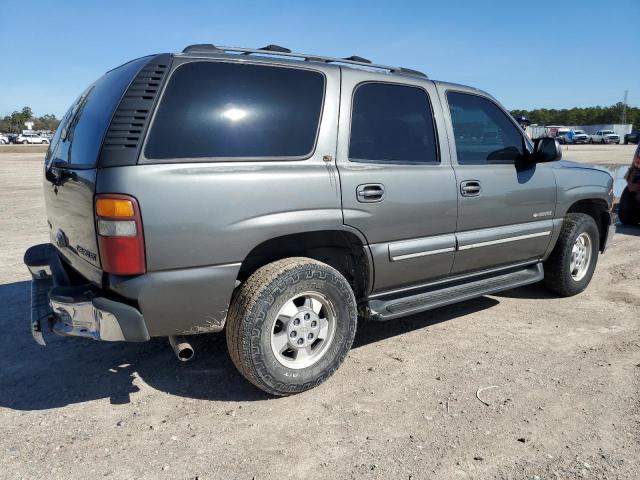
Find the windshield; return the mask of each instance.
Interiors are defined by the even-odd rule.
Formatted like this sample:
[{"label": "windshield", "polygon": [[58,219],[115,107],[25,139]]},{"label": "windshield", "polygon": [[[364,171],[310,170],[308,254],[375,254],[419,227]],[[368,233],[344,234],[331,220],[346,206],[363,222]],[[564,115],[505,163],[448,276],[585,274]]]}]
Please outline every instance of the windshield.
[{"label": "windshield", "polygon": [[65,114],[51,142],[46,161],[61,161],[82,168],[95,166],[105,133],[111,120],[112,115],[129,84],[138,72],[148,61],[150,57],[144,57],[130,62],[108,72],[99,79],[80,95]]}]

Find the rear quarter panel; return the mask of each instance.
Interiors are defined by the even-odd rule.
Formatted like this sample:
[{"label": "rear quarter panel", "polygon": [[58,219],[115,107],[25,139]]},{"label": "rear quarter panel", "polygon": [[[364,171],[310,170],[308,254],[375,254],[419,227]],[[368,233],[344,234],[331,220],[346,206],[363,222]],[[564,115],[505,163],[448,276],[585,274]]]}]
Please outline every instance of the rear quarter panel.
[{"label": "rear quarter panel", "polygon": [[339,179],[335,165],[340,77],[339,67],[319,66],[326,79],[325,96],[316,147],[311,156],[305,160],[233,161],[218,161],[214,159],[201,159],[197,162],[140,163],[135,165],[99,169],[96,193],[121,193],[134,196],[139,203],[145,239],[147,275],[130,278],[111,278],[110,289],[138,302],[152,336],[202,333],[222,330],[242,260],[258,245],[275,237],[302,232],[343,229]]},{"label": "rear quarter panel", "polygon": [[339,180],[335,164],[340,78],[340,68],[331,66],[318,66],[316,70],[321,71],[326,78],[325,97],[316,147],[311,156],[306,160],[232,161],[219,161],[204,158],[192,163],[154,163],[142,157],[138,165],[101,169],[98,178],[97,191],[101,193],[125,193],[134,196],[139,201],[144,231],[148,271],[157,271],[235,263],[241,262],[252,249],[264,241],[278,236],[301,232],[343,228]]}]

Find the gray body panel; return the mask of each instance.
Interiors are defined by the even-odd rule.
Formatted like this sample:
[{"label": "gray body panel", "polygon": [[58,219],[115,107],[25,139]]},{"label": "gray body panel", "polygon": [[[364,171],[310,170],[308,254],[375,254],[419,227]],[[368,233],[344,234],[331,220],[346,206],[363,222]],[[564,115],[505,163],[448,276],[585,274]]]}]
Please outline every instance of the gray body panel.
[{"label": "gray body panel", "polygon": [[[324,160],[324,156],[335,157],[340,74],[337,67],[320,68],[326,76],[326,90],[322,120],[314,153],[308,159],[298,160],[278,159],[246,161],[200,159],[196,162],[155,164],[142,156],[139,165],[101,169],[97,186],[97,193],[114,193],[127,192],[138,200],[144,223],[147,275],[135,278],[112,278],[110,288],[125,297],[137,301],[146,320],[154,323],[148,327],[151,335],[189,334],[222,330],[241,263],[253,249],[265,241],[285,235],[306,232],[349,229],[343,225],[339,181],[335,165]],[[263,63],[249,59],[245,62]]]},{"label": "gray body panel", "polygon": [[[446,93],[450,89],[481,95],[497,103],[490,95],[472,88],[428,80],[424,77],[340,67],[326,63],[251,56],[200,53],[175,56],[165,88],[176,65],[194,61],[229,61],[316,70],[325,76],[325,95],[315,151],[307,158],[229,159],[207,158],[153,161],[141,154],[137,164],[84,171],[66,185],[65,205],[55,202],[52,188],[45,185],[46,207],[55,232],[57,225],[67,225],[65,218],[84,216],[93,223],[93,199],[95,193],[119,193],[134,196],[139,203],[144,232],[147,274],[133,277],[107,276],[102,286],[140,308],[151,336],[191,334],[222,330],[243,261],[262,243],[297,233],[340,231],[356,235],[370,261],[368,267],[372,279],[359,301],[418,289],[422,285],[477,278],[498,267],[535,264],[546,258],[553,249],[566,213],[576,201],[594,199],[611,204],[611,178],[607,173],[562,162],[532,164],[458,165]],[[351,162],[348,157],[353,90],[359,83],[372,81],[417,86],[429,94],[439,149],[439,164],[417,164]],[[68,255],[71,265],[93,283],[103,282],[98,257],[93,263]],[[365,203],[358,200],[357,187],[366,184],[384,185],[384,198],[377,202]],[[479,180],[482,190],[478,197],[463,197],[459,185],[466,180]],[[73,232],[73,242],[95,249],[95,231]]]},{"label": "gray body panel", "polygon": [[[546,251],[551,235],[534,235],[542,231],[549,231],[549,220],[554,215],[556,199],[556,185],[551,165],[547,164],[534,164],[500,163],[477,165],[462,165],[457,162],[455,139],[452,134],[448,138],[457,184],[458,211],[457,234],[459,245],[452,272],[459,273],[542,257]],[[478,95],[492,102],[510,116],[506,110],[491,96],[477,89],[438,82],[438,88],[443,108],[448,113],[447,92],[452,91]],[[481,188],[479,196],[462,196],[461,185],[466,181],[477,181]],[[450,115],[445,115],[448,132],[453,131]],[[527,141],[527,148],[531,151],[531,144]],[[475,244],[471,249],[468,244]]]},{"label": "gray body panel", "polygon": [[582,164],[565,160],[551,163],[558,187],[557,192],[557,197],[556,218],[564,217],[572,205],[578,201],[583,200],[597,200],[611,204],[613,197],[613,179],[608,172]]},{"label": "gray body panel", "polygon": [[[137,166],[101,169],[97,188],[99,193],[113,193],[126,192],[137,198],[143,217],[148,271],[154,271],[242,262],[251,250],[262,242],[280,236],[302,232],[343,229],[339,181],[335,165],[323,160],[323,156],[335,157],[340,71],[336,66],[319,67],[312,69],[320,71],[326,76],[326,90],[321,124],[314,153],[306,160],[279,159],[246,161],[199,158],[198,162],[154,164],[143,156]],[[259,60],[247,59],[245,63],[265,63]]]},{"label": "gray body panel", "polygon": [[[374,292],[444,276],[450,273],[455,253],[451,249],[431,248],[430,244],[439,245],[439,240],[428,237],[451,234],[455,231],[457,211],[454,173],[450,163],[445,125],[434,83],[425,79],[399,78],[384,74],[344,69],[342,78],[340,121],[337,162],[342,190],[342,203],[345,223],[361,231],[370,244],[376,272],[374,287]],[[362,82],[379,82],[415,86],[423,89],[429,97],[434,116],[441,160],[439,164],[395,164],[374,162],[350,161],[348,155],[351,124],[351,108],[353,92]],[[364,184],[384,184],[385,197],[381,202],[363,203],[358,200],[356,193],[357,187]],[[400,259],[392,260],[394,250],[403,251]]]},{"label": "gray body panel", "polygon": [[109,289],[128,299],[136,302],[147,324],[147,328],[151,336],[158,336],[215,332],[222,330],[225,324],[228,307],[240,264],[232,264],[148,273],[144,275],[132,277],[123,277],[109,276]]}]

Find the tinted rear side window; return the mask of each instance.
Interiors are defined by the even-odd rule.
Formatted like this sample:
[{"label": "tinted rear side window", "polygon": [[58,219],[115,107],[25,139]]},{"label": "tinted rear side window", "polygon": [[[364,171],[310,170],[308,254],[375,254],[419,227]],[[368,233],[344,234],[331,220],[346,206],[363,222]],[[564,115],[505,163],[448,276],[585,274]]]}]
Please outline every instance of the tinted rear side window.
[{"label": "tinted rear side window", "polygon": [[321,113],[324,91],[324,76],[320,73],[301,69],[219,62],[192,62],[179,67],[172,76],[159,106],[145,149],[145,156],[150,159],[245,158],[266,157],[306,157],[313,152]]},{"label": "tinted rear side window", "polygon": [[356,161],[392,162],[401,163],[438,163],[434,124],[429,99],[425,91],[416,87],[379,83],[366,83],[357,88],[354,95],[349,153],[349,159]]}]

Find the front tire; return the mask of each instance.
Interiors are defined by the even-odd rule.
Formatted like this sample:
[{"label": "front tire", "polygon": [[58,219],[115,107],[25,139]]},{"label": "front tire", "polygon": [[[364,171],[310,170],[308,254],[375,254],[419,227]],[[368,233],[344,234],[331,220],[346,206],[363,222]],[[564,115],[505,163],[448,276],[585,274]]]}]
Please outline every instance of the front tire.
[{"label": "front tire", "polygon": [[321,262],[306,257],[294,257],[276,261],[259,269],[241,286],[230,307],[226,329],[227,344],[232,361],[243,376],[257,387],[270,394],[281,396],[303,392],[321,384],[333,374],[344,361],[352,345],[357,326],[357,310],[354,294],[347,280],[336,270]]},{"label": "front tire", "polygon": [[618,217],[621,223],[628,225],[636,225],[640,224],[640,203],[637,198],[638,194],[629,191],[626,186],[621,195],[618,210]]},{"label": "front tire", "polygon": [[584,291],[590,282],[596,267],[599,249],[599,233],[596,223],[591,216],[580,213],[571,213],[566,216],[557,242],[551,254],[544,265],[545,269],[544,283],[547,288],[561,296],[572,296]]}]

